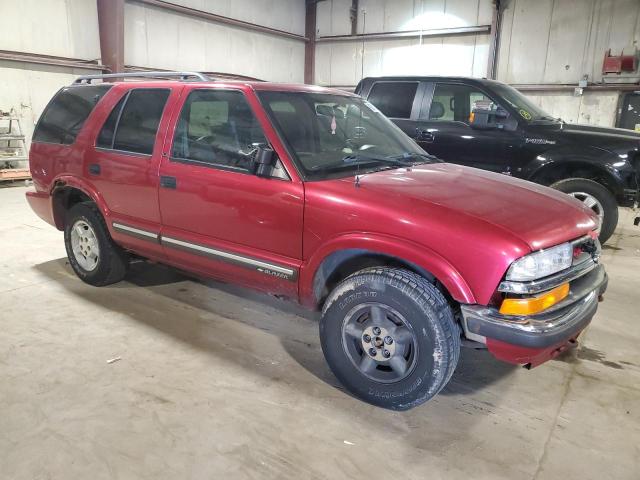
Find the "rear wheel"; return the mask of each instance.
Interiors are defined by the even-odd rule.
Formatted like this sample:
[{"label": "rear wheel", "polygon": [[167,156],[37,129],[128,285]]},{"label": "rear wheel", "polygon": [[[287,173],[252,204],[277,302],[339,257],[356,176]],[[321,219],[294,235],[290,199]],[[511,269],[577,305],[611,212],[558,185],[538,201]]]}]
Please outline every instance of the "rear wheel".
[{"label": "rear wheel", "polygon": [[128,254],[112,240],[102,216],[96,205],[91,202],[83,202],[77,204],[70,209],[66,217],[64,235],[65,245],[69,261],[74,271],[80,279],[89,284],[96,286],[101,286],[115,283],[123,279],[128,269],[129,261]]},{"label": "rear wheel", "polygon": [[424,278],[407,270],[375,267],[361,271],[349,277],[336,287],[326,301],[320,325],[321,344],[327,362],[338,379],[357,397],[372,404],[394,410],[406,410],[425,402],[435,395],[447,384],[457,364],[460,345],[460,334],[451,309],[441,292]]},{"label": "rear wheel", "polygon": [[575,178],[563,180],[555,183],[550,187],[568,194],[579,200],[586,206],[592,210],[598,217],[599,223],[598,229],[599,239],[601,243],[606,242],[614,232],[618,221],[618,209],[616,200],[614,196],[607,188],[592,180]]}]

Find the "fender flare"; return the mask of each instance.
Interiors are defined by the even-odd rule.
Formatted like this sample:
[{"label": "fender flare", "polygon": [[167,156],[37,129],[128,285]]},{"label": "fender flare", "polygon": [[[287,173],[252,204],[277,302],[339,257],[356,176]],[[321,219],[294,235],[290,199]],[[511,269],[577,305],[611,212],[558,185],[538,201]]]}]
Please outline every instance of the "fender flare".
[{"label": "fender flare", "polygon": [[474,295],[470,287],[456,268],[447,261],[444,257],[424,246],[413,242],[386,235],[366,233],[362,232],[345,234],[327,241],[318,248],[300,270],[300,300],[303,305],[316,307],[320,300],[317,293],[316,281],[323,265],[331,261],[332,255],[351,250],[355,255],[349,255],[347,258],[357,255],[378,255],[395,259],[426,275],[430,275],[440,282],[452,297],[457,301],[463,303],[476,303]]},{"label": "fender flare", "polygon": [[[581,154],[568,154],[552,149],[544,153],[548,160],[541,164],[537,165],[531,165],[526,179],[537,183],[537,177],[544,172],[566,166],[570,167],[573,166],[577,168],[584,167],[599,173],[602,177],[606,179],[606,185],[604,185],[607,189],[611,190],[614,195],[621,193],[622,186],[620,180],[607,162],[603,161],[594,161]],[[607,150],[592,148],[600,152],[607,153]]]},{"label": "fender flare", "polygon": [[56,192],[61,189],[69,187],[79,190],[91,199],[98,207],[104,218],[106,219],[110,217],[111,213],[105,202],[104,198],[92,184],[84,179],[71,175],[61,175],[52,180],[49,194],[52,199],[52,207],[54,210],[54,220],[58,229],[62,230],[65,226],[61,224],[53,206],[53,199]]}]

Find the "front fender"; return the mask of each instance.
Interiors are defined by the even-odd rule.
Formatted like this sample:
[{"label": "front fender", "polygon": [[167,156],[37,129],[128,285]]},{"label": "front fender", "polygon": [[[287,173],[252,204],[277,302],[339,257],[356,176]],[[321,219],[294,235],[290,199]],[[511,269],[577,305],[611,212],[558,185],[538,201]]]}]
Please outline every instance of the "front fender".
[{"label": "front fender", "polygon": [[315,292],[314,285],[314,280],[323,263],[335,253],[350,250],[356,250],[368,254],[380,255],[390,257],[412,266],[417,270],[431,275],[441,283],[455,300],[462,303],[476,303],[474,295],[468,284],[452,264],[437,253],[421,245],[402,239],[390,236],[363,232],[346,234],[330,240],[322,244],[301,267],[300,274],[300,300],[302,304],[314,308],[320,300]]}]

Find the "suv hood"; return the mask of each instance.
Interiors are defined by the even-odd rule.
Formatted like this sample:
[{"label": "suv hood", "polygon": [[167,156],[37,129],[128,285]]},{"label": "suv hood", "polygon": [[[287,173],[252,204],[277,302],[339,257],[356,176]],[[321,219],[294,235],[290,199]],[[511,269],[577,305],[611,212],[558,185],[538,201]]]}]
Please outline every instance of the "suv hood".
[{"label": "suv hood", "polygon": [[[442,216],[464,225],[464,217],[469,216],[512,234],[527,244],[533,250],[550,247],[583,236],[597,227],[597,216],[580,202],[563,193],[526,181],[474,168],[445,163],[383,171],[364,175],[360,179],[360,188],[368,191],[387,207],[415,215]],[[342,179],[353,184],[353,179]]]}]

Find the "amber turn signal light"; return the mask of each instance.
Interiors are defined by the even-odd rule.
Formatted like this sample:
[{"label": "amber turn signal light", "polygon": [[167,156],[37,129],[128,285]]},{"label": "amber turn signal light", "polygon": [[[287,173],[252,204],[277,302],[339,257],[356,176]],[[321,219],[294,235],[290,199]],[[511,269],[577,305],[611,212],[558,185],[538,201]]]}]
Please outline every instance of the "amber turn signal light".
[{"label": "amber turn signal light", "polygon": [[537,296],[526,298],[508,298],[504,299],[500,308],[499,313],[506,315],[530,315],[539,313],[556,304],[568,296],[570,289],[569,283],[565,283],[551,290]]}]

